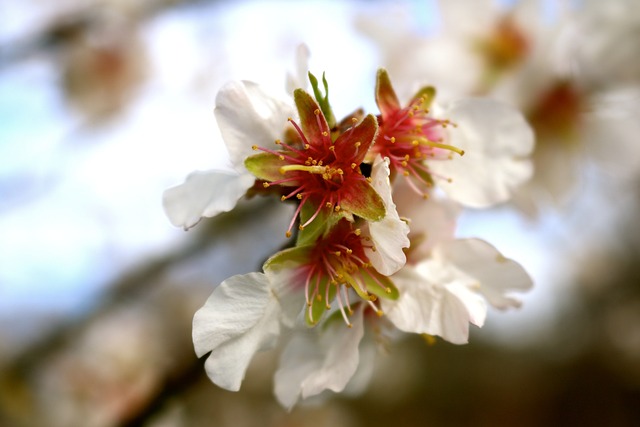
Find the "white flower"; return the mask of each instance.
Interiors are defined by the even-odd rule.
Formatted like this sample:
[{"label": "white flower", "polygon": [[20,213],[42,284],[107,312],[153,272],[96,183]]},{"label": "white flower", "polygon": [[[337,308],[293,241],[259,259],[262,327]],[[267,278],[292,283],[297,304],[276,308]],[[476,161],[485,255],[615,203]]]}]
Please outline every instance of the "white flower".
[{"label": "white flower", "polygon": [[458,239],[436,246],[431,257],[415,265],[409,265],[392,277],[400,292],[400,298],[395,301],[382,301],[382,307],[390,321],[401,330],[421,334],[437,335],[455,344],[468,343],[469,323],[482,326],[486,317],[487,303],[501,309],[518,306],[520,302],[508,294],[513,291],[525,291],[532,286],[531,279],[519,264],[502,256],[493,246],[481,240],[475,239]]},{"label": "white flower", "polygon": [[287,123],[287,119],[293,115],[293,108],[289,102],[269,95],[255,83],[246,81],[228,83],[219,92],[216,98],[215,116],[228,152],[233,169],[229,171],[220,170],[198,171],[189,175],[183,184],[167,189],[163,196],[163,207],[172,224],[188,229],[197,224],[202,217],[212,217],[222,212],[227,212],[234,208],[237,202],[255,182],[255,178],[245,168],[244,159],[252,154],[252,148],[254,144],[266,147],[275,147],[274,141],[281,137]]}]

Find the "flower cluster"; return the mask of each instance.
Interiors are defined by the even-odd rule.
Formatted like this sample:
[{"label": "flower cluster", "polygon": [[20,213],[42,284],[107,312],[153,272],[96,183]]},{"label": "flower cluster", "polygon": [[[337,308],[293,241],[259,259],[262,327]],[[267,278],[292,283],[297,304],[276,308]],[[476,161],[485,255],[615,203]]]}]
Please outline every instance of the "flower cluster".
[{"label": "flower cluster", "polygon": [[199,172],[190,175],[184,184],[168,189],[164,195],[164,209],[174,225],[190,228],[200,220],[231,209],[248,191],[277,197],[296,206],[288,228],[283,231],[291,245],[268,258],[261,271],[232,277],[222,282],[194,317],[193,338],[197,356],[209,355],[205,367],[213,382],[228,390],[238,390],[254,353],[275,346],[280,338],[287,340],[275,378],[275,394],[282,405],[290,409],[298,401],[330,390],[336,392],[361,385],[372,369],[359,359],[384,334],[391,336],[393,330],[438,336],[453,343],[467,343],[470,323],[482,327],[489,305],[502,309],[519,305],[509,292],[528,290],[533,283],[521,266],[501,255],[492,245],[477,239],[455,239],[455,222],[461,206],[486,207],[505,201],[532,174],[528,157],[533,147],[533,133],[519,112],[488,99],[463,99],[443,105],[435,104],[435,88],[423,88],[405,104],[398,99],[386,70],[378,71],[375,92],[379,115],[357,112],[338,122],[328,100],[328,84],[323,77],[324,96],[316,78],[309,73],[313,95],[298,87],[289,99],[281,100],[271,97],[253,82],[235,82],[224,86],[218,94],[215,114],[235,170]]}]

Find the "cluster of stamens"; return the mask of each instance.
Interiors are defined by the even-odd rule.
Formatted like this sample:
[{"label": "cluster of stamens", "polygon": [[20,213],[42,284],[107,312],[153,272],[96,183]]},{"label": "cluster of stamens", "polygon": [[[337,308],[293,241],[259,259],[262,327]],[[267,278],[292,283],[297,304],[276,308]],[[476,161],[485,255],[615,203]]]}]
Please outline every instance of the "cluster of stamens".
[{"label": "cluster of stamens", "polygon": [[376,304],[377,297],[368,291],[365,279],[374,281],[389,293],[390,289],[380,282],[367,257],[364,252],[366,247],[375,250],[369,238],[361,235],[361,229],[350,230],[343,234],[344,228],[339,226],[337,231],[330,234],[326,239],[318,241],[314,250],[306,275],[304,287],[308,313],[308,317],[311,323],[316,323],[319,319],[314,318],[313,309],[314,302],[324,302],[326,311],[331,308],[332,297],[334,293],[338,307],[345,322],[348,327],[352,326],[349,317],[353,312],[348,290],[353,289],[359,297],[369,305],[380,317],[384,314]]},{"label": "cluster of stamens", "polygon": [[[292,118],[287,119],[295,129],[300,141],[290,144],[276,139],[275,144],[279,146],[281,150],[274,150],[253,145],[253,149],[273,154],[286,163],[278,171],[283,175],[282,179],[262,183],[265,188],[275,185],[294,188],[290,192],[281,196],[281,200],[285,201],[294,197],[300,201],[294,214],[286,233],[287,238],[293,235],[291,231],[305,203],[312,203],[316,208],[313,215],[298,227],[301,231],[315,219],[323,208],[332,209],[336,212],[340,211],[341,189],[346,180],[366,179],[361,173],[358,164],[339,159],[336,150],[336,146],[328,131],[321,132],[319,140],[311,144],[300,127]],[[314,113],[320,125],[321,113],[318,108]],[[361,143],[356,141],[353,148],[357,151]]]},{"label": "cluster of stamens", "polygon": [[433,173],[424,161],[429,159],[438,160],[451,160],[454,152],[463,156],[464,151],[454,146],[444,143],[442,130],[450,126],[457,128],[456,124],[447,119],[442,120],[431,117],[428,109],[423,107],[425,98],[417,98],[407,107],[399,110],[389,117],[383,117],[380,128],[380,132],[372,149],[383,156],[390,158],[390,165],[393,170],[407,177],[407,181],[414,190],[426,198],[429,193],[422,188],[430,189],[433,184],[430,179],[434,177],[451,182],[451,178],[440,176]]}]

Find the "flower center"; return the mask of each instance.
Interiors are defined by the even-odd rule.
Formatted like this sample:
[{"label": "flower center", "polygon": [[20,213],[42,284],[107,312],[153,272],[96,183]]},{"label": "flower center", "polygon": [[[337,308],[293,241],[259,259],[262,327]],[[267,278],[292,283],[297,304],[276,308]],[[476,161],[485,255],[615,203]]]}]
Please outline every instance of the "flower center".
[{"label": "flower center", "polygon": [[317,242],[310,256],[310,261],[307,265],[305,284],[305,295],[307,307],[307,319],[312,324],[316,324],[323,312],[331,308],[331,303],[335,298],[342,316],[347,326],[352,327],[348,316],[353,313],[348,290],[353,289],[359,297],[373,308],[379,316],[383,314],[376,303],[379,294],[390,294],[392,289],[378,273],[372,267],[365,253],[365,248],[374,248],[369,238],[361,235],[361,229],[351,229],[351,224],[344,219],[325,237]]},{"label": "flower center", "polygon": [[[300,127],[292,118],[288,119],[296,131],[298,140],[289,144],[283,142],[279,140],[275,141],[276,145],[281,146],[282,150],[273,150],[262,147],[254,146],[254,150],[259,150],[276,155],[287,164],[280,166],[279,171],[283,178],[278,180],[262,183],[265,188],[275,185],[281,185],[285,187],[292,187],[291,191],[281,196],[282,201],[288,200],[294,197],[300,201],[286,232],[287,237],[293,235],[291,231],[304,205],[311,202],[316,208],[313,215],[306,221],[298,226],[301,231],[315,219],[323,208],[332,209],[337,212],[341,210],[340,204],[343,196],[343,187],[356,180],[365,180],[357,163],[349,163],[352,159],[347,153],[342,160],[341,150],[336,150],[336,146],[327,131],[319,135],[313,135],[318,138],[311,143]],[[362,143],[356,141],[353,148],[357,151]],[[315,115],[319,116],[321,110],[316,110]]]},{"label": "flower center", "polygon": [[[424,162],[426,160],[445,160],[452,159],[453,153],[463,155],[465,151],[445,143],[443,130],[450,126],[456,127],[457,125],[447,119],[442,120],[430,117],[428,108],[424,107],[426,101],[423,96],[414,100],[408,107],[398,110],[387,117],[383,117],[380,132],[372,149],[383,156],[390,159],[391,170],[406,176],[411,187],[422,196],[427,197],[428,193],[422,187],[431,188],[433,184],[433,174]],[[449,181],[451,179],[440,177]]]},{"label": "flower center", "polygon": [[490,88],[493,85],[500,74],[519,65],[529,52],[529,42],[526,37],[510,16],[505,16],[487,37],[478,41],[476,46],[480,54],[486,63],[485,82]]}]

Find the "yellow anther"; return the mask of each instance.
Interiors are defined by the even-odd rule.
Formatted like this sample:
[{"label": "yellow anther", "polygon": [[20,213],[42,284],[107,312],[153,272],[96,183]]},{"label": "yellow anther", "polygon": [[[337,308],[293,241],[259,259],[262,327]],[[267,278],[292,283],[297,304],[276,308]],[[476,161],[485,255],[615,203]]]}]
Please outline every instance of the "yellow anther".
[{"label": "yellow anther", "polygon": [[325,207],[327,208],[331,208],[333,207],[332,203],[328,202],[326,202]]},{"label": "yellow anther", "polygon": [[280,160],[285,160],[285,157],[282,155],[280,155],[278,156]]},{"label": "yellow anther", "polygon": [[370,184],[372,182],[372,178],[370,177],[366,177],[366,179]]},{"label": "yellow anther", "polygon": [[283,142],[279,139],[276,139],[275,142],[276,145],[279,145]]},{"label": "yellow anther", "polygon": [[303,231],[304,230],[304,226],[303,225],[299,225],[299,227],[298,227],[300,231]]},{"label": "yellow anther", "polygon": [[286,198],[283,194],[281,197],[281,201],[285,201],[286,199]]},{"label": "yellow anther", "polygon": [[290,238],[292,234],[290,231],[287,231],[285,234],[287,238]]},{"label": "yellow anther", "polygon": [[336,251],[333,253],[337,256],[341,256],[341,252],[340,251]]},{"label": "yellow anther", "polygon": [[386,286],[385,291],[388,295],[389,294],[392,292],[391,288],[387,287]]},{"label": "yellow anther", "polygon": [[396,138],[395,137],[391,137],[390,141],[391,143],[395,143],[396,142]]},{"label": "yellow anther", "polygon": [[254,150],[258,150],[258,146],[256,145],[252,145],[252,149]]},{"label": "yellow anther", "polygon": [[335,145],[334,147],[333,145],[329,147],[330,152],[331,151],[335,151]]},{"label": "yellow anther", "polygon": [[309,149],[310,147],[310,145],[308,144],[304,144],[304,149]]},{"label": "yellow anther", "polygon": [[377,317],[382,317],[384,314],[385,313],[381,310],[379,310],[375,313],[379,316]]},{"label": "yellow anther", "polygon": [[348,255],[352,254],[353,251],[351,249],[347,249],[347,251],[346,251]]},{"label": "yellow anther", "polygon": [[355,163],[353,163],[350,165],[352,169],[355,169],[357,166],[357,164]]},{"label": "yellow anther", "polygon": [[356,229],[355,228],[354,233],[356,236],[360,236],[361,234],[361,229]]},{"label": "yellow anther", "polygon": [[264,183],[262,184],[264,188],[269,188],[270,186],[270,184],[266,182],[262,182]]},{"label": "yellow anther", "polygon": [[322,135],[326,137],[327,135],[328,137],[328,132],[327,131],[323,131],[322,134]]},{"label": "yellow anther", "polygon": [[297,194],[296,197],[299,201],[300,200],[303,198],[302,194]]},{"label": "yellow anther", "polygon": [[356,141],[358,142],[355,142],[354,146],[357,148],[361,146],[361,142],[360,141]]},{"label": "yellow anther", "polygon": [[337,204],[334,208],[335,213],[336,212],[339,212],[341,209],[342,208],[338,205]]},{"label": "yellow anther", "polygon": [[315,109],[314,112],[315,115],[320,115],[321,112],[320,109]]}]

